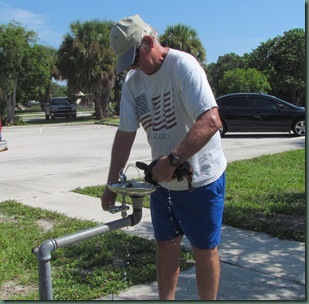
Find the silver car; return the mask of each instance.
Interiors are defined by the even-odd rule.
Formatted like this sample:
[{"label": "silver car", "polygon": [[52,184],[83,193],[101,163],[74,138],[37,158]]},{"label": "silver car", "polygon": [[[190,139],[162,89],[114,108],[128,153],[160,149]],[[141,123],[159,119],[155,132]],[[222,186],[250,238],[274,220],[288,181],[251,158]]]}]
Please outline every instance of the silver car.
[{"label": "silver car", "polygon": [[57,117],[63,117],[70,118],[68,117],[76,118],[77,116],[77,111],[76,104],[71,101],[70,98],[66,97],[55,97],[51,98],[50,102],[46,104],[45,109],[45,115],[46,119],[50,118],[54,119]]}]

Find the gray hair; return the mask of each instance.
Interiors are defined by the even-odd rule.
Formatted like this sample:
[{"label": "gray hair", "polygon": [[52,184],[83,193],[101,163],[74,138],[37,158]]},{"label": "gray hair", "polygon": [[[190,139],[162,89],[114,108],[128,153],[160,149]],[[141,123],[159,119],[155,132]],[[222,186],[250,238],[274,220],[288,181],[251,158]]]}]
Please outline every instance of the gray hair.
[{"label": "gray hair", "polygon": [[151,26],[148,23],[145,29],[144,29],[146,33],[145,35],[148,35],[152,37],[157,42],[159,42],[159,35],[156,29]]}]

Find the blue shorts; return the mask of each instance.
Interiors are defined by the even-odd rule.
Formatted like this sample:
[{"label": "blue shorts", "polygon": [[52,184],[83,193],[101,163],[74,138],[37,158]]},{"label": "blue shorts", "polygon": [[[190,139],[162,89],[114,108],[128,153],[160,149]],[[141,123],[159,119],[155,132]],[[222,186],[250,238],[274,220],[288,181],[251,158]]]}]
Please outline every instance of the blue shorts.
[{"label": "blue shorts", "polygon": [[187,190],[181,191],[176,191],[168,190],[162,187],[158,188],[150,197],[151,216],[156,240],[161,241],[170,240],[180,235],[185,235],[193,246],[199,249],[207,249],[216,247],[220,242],[220,236],[224,206],[225,184],[225,172],[219,179],[208,185],[197,188],[191,193]]}]

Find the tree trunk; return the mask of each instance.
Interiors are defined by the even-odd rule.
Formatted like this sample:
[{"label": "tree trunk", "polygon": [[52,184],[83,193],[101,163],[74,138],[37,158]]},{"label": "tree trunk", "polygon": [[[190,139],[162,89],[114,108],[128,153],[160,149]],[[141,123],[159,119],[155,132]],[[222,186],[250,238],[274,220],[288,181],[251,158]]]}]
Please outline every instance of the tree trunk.
[{"label": "tree trunk", "polygon": [[7,123],[9,124],[13,123],[15,114],[16,101],[16,97],[18,78],[18,73],[15,73],[14,78],[13,88],[13,92],[8,94],[5,94],[6,103],[7,107]]},{"label": "tree trunk", "polygon": [[96,119],[101,120],[105,117],[104,116],[102,106],[100,99],[101,98],[94,97],[94,99],[95,113]]},{"label": "tree trunk", "polygon": [[104,89],[106,90],[103,90],[101,97],[102,110],[103,112],[104,118],[109,116],[109,111],[108,107],[109,103],[109,89]]},{"label": "tree trunk", "polygon": [[12,95],[5,95],[6,104],[7,108],[7,124],[11,124],[13,122],[14,114],[15,111],[14,110],[12,107],[13,107],[13,104],[12,99],[13,99]]}]

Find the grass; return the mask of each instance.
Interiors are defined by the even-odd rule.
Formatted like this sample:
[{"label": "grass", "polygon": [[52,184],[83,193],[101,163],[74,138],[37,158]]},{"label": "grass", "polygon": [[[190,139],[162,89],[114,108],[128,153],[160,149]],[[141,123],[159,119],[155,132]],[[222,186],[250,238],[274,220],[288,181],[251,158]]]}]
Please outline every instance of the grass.
[{"label": "grass", "polygon": [[112,117],[106,118],[99,121],[97,123],[109,124],[118,125],[119,123],[119,118],[118,116],[114,116]]},{"label": "grass", "polygon": [[[291,151],[272,155],[268,155],[248,160],[229,163],[227,168],[226,175],[227,181],[225,207],[223,223],[227,225],[259,232],[265,232],[272,236],[284,239],[300,241],[305,241],[305,216],[306,212],[305,199],[305,149]],[[78,193],[99,197],[102,195],[103,184],[97,186],[75,189],[74,191]],[[149,207],[149,198],[148,195],[145,199],[144,207]],[[121,197],[117,196],[117,201],[121,201]]]},{"label": "grass", "polygon": [[[278,154],[264,156],[248,160],[228,163],[227,174],[226,203],[224,217],[224,224],[232,226],[267,233],[278,238],[300,241],[305,241],[305,150],[301,149]],[[155,245],[154,241],[128,234],[123,230],[117,230],[67,247],[61,248],[52,253],[52,277],[54,300],[90,300],[121,291],[130,286],[155,281]],[[61,214],[37,208],[32,208],[14,201],[0,202],[0,298],[6,300],[38,300],[38,275],[37,271],[38,263],[36,258],[30,250],[48,239],[66,235],[97,225],[91,221],[85,221],[69,218]],[[100,197],[103,190],[103,185],[76,189],[75,192]],[[182,269],[192,266],[193,257],[191,252],[182,248]],[[149,196],[145,201],[145,206],[149,206]],[[50,225],[50,230],[46,230],[46,222]],[[116,199],[121,202],[121,196]]]},{"label": "grass", "polygon": [[78,108],[77,118],[72,118],[58,117],[55,119],[46,119],[44,111],[38,106],[32,106],[34,107],[24,110],[15,110],[15,119],[13,125],[21,125],[25,126],[32,125],[37,125],[46,124],[51,125],[64,124],[71,123],[69,124],[80,123],[97,123],[99,122],[94,115],[80,116],[79,117],[79,113],[88,112],[94,112],[94,109],[82,108]]},{"label": "grass", "polygon": [[[118,230],[66,247],[58,249],[52,253],[51,268],[54,300],[89,300],[94,299],[123,290],[133,285],[155,281],[155,241],[129,234],[122,230]],[[40,209],[26,206],[14,201],[4,201],[0,205],[0,298],[7,300],[38,300],[38,262],[31,249],[39,245],[45,240],[70,234],[97,225],[96,223],[69,218],[61,214]],[[182,249],[182,270],[192,266],[192,255],[187,249]],[[46,231],[42,225],[43,221],[50,224],[51,229]]]},{"label": "grass", "polygon": [[305,241],[305,216],[306,212],[305,191],[305,149],[297,150],[272,155],[268,155],[249,160],[230,163],[227,170],[227,187],[224,220],[224,224],[230,225],[236,227],[267,233],[272,236],[284,239],[300,241]]},{"label": "grass", "polygon": [[[40,106],[34,106],[30,109],[24,110],[16,110],[15,112],[16,116],[13,125],[21,125],[25,126],[30,125],[36,125],[47,124],[51,125],[64,124],[71,123],[69,124],[87,123],[106,124],[119,125],[119,117],[115,116],[107,118],[101,120],[97,120],[94,115],[80,116],[78,114],[77,118],[59,118],[46,120],[45,117],[44,111],[41,110]],[[89,112],[94,112],[94,109],[82,108],[78,108],[78,113]]]},{"label": "grass", "polygon": [[54,119],[50,119],[46,120],[44,116],[44,118],[34,118],[23,122],[18,124],[27,125],[40,125],[44,124],[53,125],[66,124],[71,123],[69,124],[82,123],[93,123],[97,122],[96,118],[93,116],[79,116],[75,118],[66,118],[58,117]]},{"label": "grass", "polygon": [[45,116],[44,111],[41,110],[40,106],[32,106],[34,107],[24,110],[16,110],[15,113],[16,114],[15,119],[12,125],[24,126],[39,125],[45,124],[49,125],[70,124],[81,124],[85,123],[90,124],[94,123],[97,124],[102,124],[119,125],[119,116],[114,116],[100,120],[97,120],[94,115],[79,115],[79,113],[88,112],[94,112],[94,109],[82,108],[78,108],[78,113],[76,118],[66,118],[58,117],[55,119],[46,119]]}]

